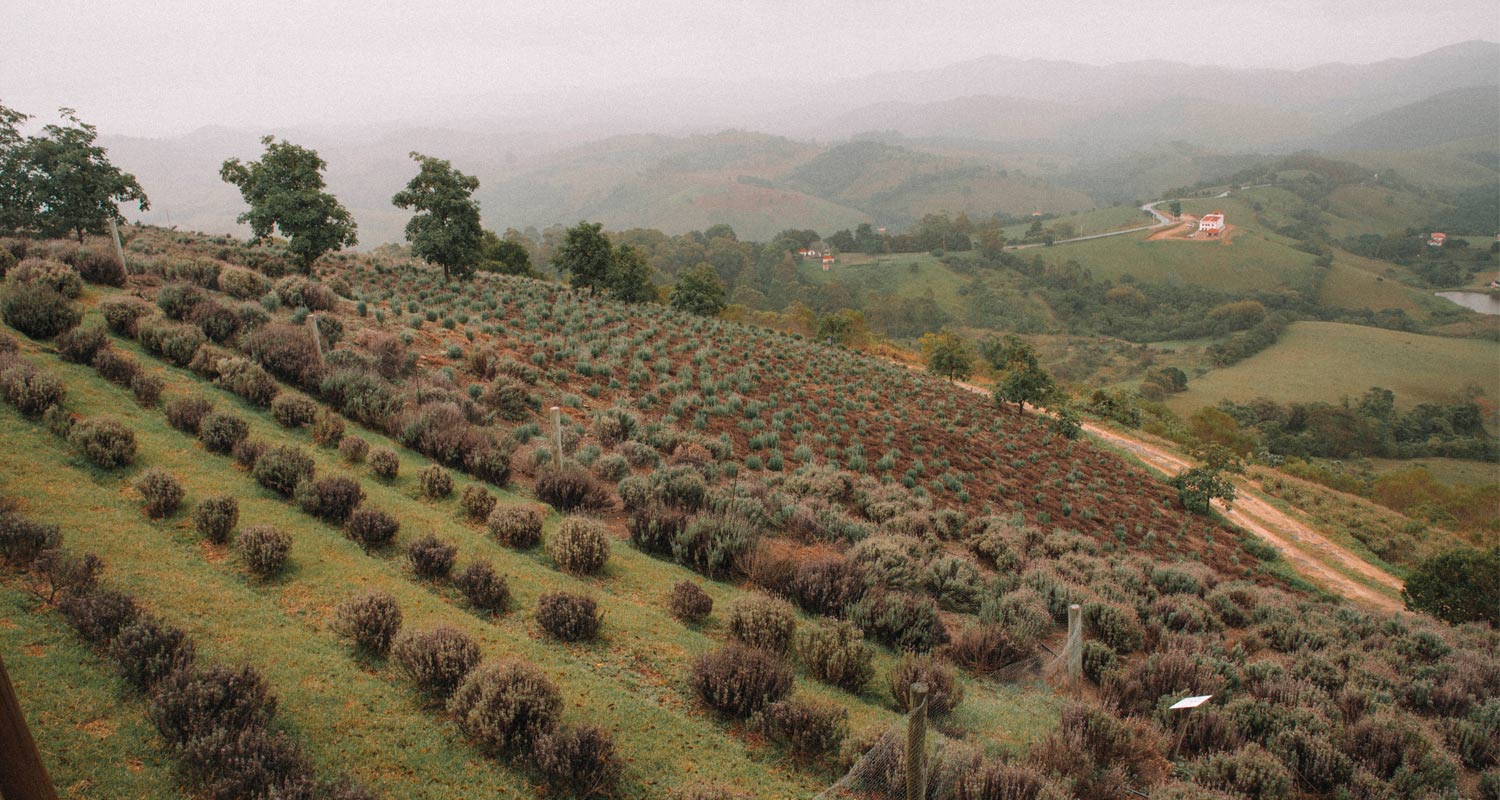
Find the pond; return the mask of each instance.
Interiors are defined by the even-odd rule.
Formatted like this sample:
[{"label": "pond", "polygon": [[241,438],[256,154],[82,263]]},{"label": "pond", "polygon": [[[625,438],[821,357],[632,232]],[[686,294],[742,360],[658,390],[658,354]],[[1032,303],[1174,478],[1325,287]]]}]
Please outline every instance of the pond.
[{"label": "pond", "polygon": [[1484,292],[1462,291],[1447,291],[1434,293],[1438,296],[1482,314],[1493,315],[1500,315],[1500,297]]}]

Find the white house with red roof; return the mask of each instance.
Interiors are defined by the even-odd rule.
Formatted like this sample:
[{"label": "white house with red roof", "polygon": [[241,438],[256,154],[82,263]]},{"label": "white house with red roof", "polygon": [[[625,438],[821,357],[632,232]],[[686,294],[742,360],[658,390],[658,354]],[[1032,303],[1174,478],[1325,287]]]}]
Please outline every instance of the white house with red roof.
[{"label": "white house with red roof", "polygon": [[1221,211],[1215,211],[1204,216],[1199,220],[1198,231],[1208,236],[1216,236],[1222,234],[1225,228],[1225,214]]}]

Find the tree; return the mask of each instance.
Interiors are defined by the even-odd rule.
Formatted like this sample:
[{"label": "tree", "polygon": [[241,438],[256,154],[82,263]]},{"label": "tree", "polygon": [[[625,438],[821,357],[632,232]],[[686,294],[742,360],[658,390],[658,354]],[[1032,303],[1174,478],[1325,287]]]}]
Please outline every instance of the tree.
[{"label": "tree", "polygon": [[927,366],[928,371],[952,380],[963,380],[971,375],[973,367],[973,360],[965,341],[955,333],[945,329],[937,333],[924,335],[920,342]]},{"label": "tree", "polygon": [[1419,564],[1407,579],[1402,594],[1407,608],[1414,611],[1424,611],[1452,624],[1471,622],[1485,622],[1492,626],[1500,626],[1500,545],[1486,551],[1470,548],[1460,548],[1433,556]]},{"label": "tree", "polygon": [[1208,514],[1212,499],[1223,499],[1226,509],[1231,507],[1236,495],[1235,485],[1229,475],[1243,472],[1244,464],[1235,452],[1221,444],[1209,444],[1193,451],[1193,455],[1200,460],[1200,465],[1185,469],[1167,482],[1179,491],[1179,501],[1185,509],[1196,513]]},{"label": "tree", "polygon": [[45,126],[42,135],[20,139],[18,125],[28,117],[0,106],[0,227],[12,230],[32,230],[45,237],[76,236],[81,243],[86,233],[104,233],[110,220],[123,221],[117,204],[135,201],[141,211],[149,209],[149,201],[135,177],[118,169],[108,159],[106,149],[95,144],[98,129],[79,120],[71,109],[60,109],[66,124]]},{"label": "tree", "polygon": [[509,238],[502,238],[492,231],[487,230],[483,232],[480,244],[479,269],[490,272],[515,275],[534,276],[535,272],[532,268],[529,251],[522,242]]},{"label": "tree", "polygon": [[315,151],[266,136],[260,140],[266,149],[261,161],[244,164],[237,158],[226,159],[221,168],[220,179],[238,187],[250,210],[238,216],[237,222],[251,224],[253,244],[272,236],[275,229],[288,239],[287,249],[297,258],[304,271],[310,271],[312,264],[325,253],[357,244],[357,226],[349,212],[330,194],[324,191],[323,173],[327,165]]},{"label": "tree", "polygon": [[1182,205],[1180,200],[1175,199],[1170,202],[1169,207],[1172,217],[1180,217],[1182,213]]},{"label": "tree", "polygon": [[1047,401],[1057,393],[1057,387],[1051,375],[1040,366],[1036,352],[1030,344],[1013,335],[1008,335],[1001,340],[989,340],[981,345],[981,355],[999,375],[993,391],[995,403],[1016,402],[1018,412],[1022,411],[1026,403],[1037,404]]},{"label": "tree", "polygon": [[725,308],[726,302],[724,285],[714,267],[706,262],[702,262],[680,274],[671,294],[670,304],[673,309],[705,316],[716,316]]},{"label": "tree", "polygon": [[848,346],[857,344],[868,338],[868,328],[862,311],[847,309],[841,310],[817,317],[816,339],[843,346]]},{"label": "tree", "polygon": [[418,211],[407,223],[405,233],[414,255],[443,268],[445,280],[455,276],[462,280],[472,277],[480,257],[484,231],[480,222],[479,205],[471,196],[479,185],[478,179],[455,170],[449,161],[411,152],[410,157],[419,163],[419,172],[391,202],[400,208]]},{"label": "tree", "polygon": [[602,230],[602,223],[581,222],[566,230],[563,243],[552,259],[553,266],[560,272],[571,276],[571,284],[576,288],[600,290],[609,288],[609,277],[613,263],[613,252],[611,243]]},{"label": "tree", "polygon": [[640,250],[630,245],[623,245],[614,251],[608,282],[611,295],[620,302],[635,303],[651,301],[658,299],[652,278],[652,269]]}]

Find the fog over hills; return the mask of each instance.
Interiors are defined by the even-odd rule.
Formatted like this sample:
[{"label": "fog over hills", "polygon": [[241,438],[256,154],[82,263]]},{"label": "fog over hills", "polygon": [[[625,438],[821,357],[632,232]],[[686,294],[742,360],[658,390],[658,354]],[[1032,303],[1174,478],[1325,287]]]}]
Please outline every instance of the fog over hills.
[{"label": "fog over hills", "polygon": [[[1359,65],[1330,64],[1297,70],[1208,67],[1156,60],[1104,65],[992,55],[933,69],[894,71],[841,81],[744,85],[672,82],[558,96],[531,102],[476,97],[467,118],[429,123],[259,130],[211,127],[173,138],[103,137],[113,156],[148,187],[153,207],[141,220],[215,232],[232,231],[241,200],[216,174],[225,157],[256,157],[261,134],[271,133],[317,149],[329,164],[329,184],[360,221],[362,247],[401,239],[405,216],[388,202],[413,171],[408,151],[434,154],[479,177],[486,224],[502,229],[599,219],[611,228],[646,226],[679,232],[727,221],[747,236],[760,238],[789,227],[829,230],[865,222],[898,227],[937,210],[975,214],[1073,211],[1128,200],[1198,179],[1240,154],[1289,152],[1302,148],[1375,150],[1414,147],[1493,134],[1500,115],[1500,44],[1472,40],[1413,57]],[[883,143],[850,147],[849,140]]]}]

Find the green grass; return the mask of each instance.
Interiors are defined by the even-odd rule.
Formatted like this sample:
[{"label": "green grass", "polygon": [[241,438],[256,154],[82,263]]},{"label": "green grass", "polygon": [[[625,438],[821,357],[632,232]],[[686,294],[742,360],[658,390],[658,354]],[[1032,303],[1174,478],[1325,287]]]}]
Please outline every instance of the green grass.
[{"label": "green grass", "polygon": [[1075,260],[1090,271],[1095,279],[1118,281],[1128,275],[1144,283],[1184,282],[1230,292],[1240,292],[1288,287],[1301,291],[1310,291],[1315,285],[1314,256],[1293,249],[1274,235],[1250,231],[1242,231],[1229,242],[1150,241],[1146,232],[1030,249],[1020,252],[1026,258],[1039,257],[1050,264]]},{"label": "green grass", "polygon": [[[1074,226],[1076,236],[1082,236],[1153,224],[1155,219],[1134,205],[1121,205],[1070,214],[1043,223],[1044,227],[1050,226],[1065,222]],[[1003,231],[1006,238],[1012,242],[1017,241],[1024,237],[1031,223],[1027,222],[1005,227]]]},{"label": "green grass", "polygon": [[1426,292],[1408,286],[1393,278],[1396,270],[1395,266],[1337,251],[1332,267],[1328,269],[1319,293],[1319,302],[1328,307],[1355,310],[1364,309],[1379,310],[1391,308],[1401,309],[1416,320],[1428,319],[1434,306],[1434,301],[1443,302]]},{"label": "green grass", "polygon": [[[540,552],[518,553],[499,547],[461,518],[456,499],[434,502],[417,499],[414,476],[427,460],[401,448],[402,477],[387,485],[312,445],[307,435],[280,429],[264,413],[180,370],[151,363],[167,381],[167,397],[197,391],[251,419],[253,438],[300,445],[317,459],[320,474],[347,472],[362,480],[369,506],[389,510],[402,521],[401,541],[432,531],[460,546],[460,568],[474,557],[489,558],[509,579],[517,607],[491,622],[467,612],[451,590],[437,590],[410,577],[397,552],[368,557],[338,531],[297,512],[288,502],[260,488],[228,459],[207,454],[189,437],[168,427],[160,411],[142,409],[86,367],[65,364],[27,344],[28,356],[67,380],[69,409],[84,416],[115,415],[136,431],[140,447],[137,466],[115,473],[99,472],[80,461],[37,424],[7,408],[0,412],[0,493],[25,498],[28,514],[61,525],[72,547],[96,551],[108,563],[110,579],[198,638],[200,652],[212,660],[255,663],[282,698],[282,722],[302,737],[320,766],[347,768],[391,797],[531,796],[525,776],[479,756],[435,710],[422,706],[413,690],[383,663],[361,664],[327,629],[333,605],[360,587],[379,586],[397,595],[411,629],[449,623],[475,636],[487,658],[524,658],[538,665],[562,687],[569,721],[598,723],[614,731],[620,751],[630,762],[625,797],[653,797],[686,780],[707,779],[738,785],[758,797],[805,797],[830,782],[829,774],[789,768],[780,753],[700,712],[683,682],[688,662],[723,638],[715,620],[704,631],[685,627],[666,615],[661,598],[672,584],[693,574],[617,542],[603,576],[579,581],[555,571]],[[226,551],[199,542],[185,510],[208,493],[231,492],[241,499],[241,525],[270,523],[290,532],[295,540],[288,574],[265,585],[247,579]],[[993,748],[1024,744],[1051,730],[1062,702],[1044,683],[988,684],[972,680],[956,720]],[[543,639],[529,614],[539,593],[560,588],[593,592],[607,614],[601,643],[562,646]],[[857,698],[800,677],[797,692],[833,699],[848,708],[855,733],[882,730],[899,719],[887,706],[883,676],[896,657],[881,650],[876,682]],[[183,511],[163,522],[146,521],[128,481],[147,465],[164,468],[181,478],[188,492]],[[740,590],[700,579],[720,608]],[[395,446],[382,436],[352,429],[376,446]],[[456,474],[455,498],[470,481]],[[116,341],[114,346],[140,354],[134,343]]]},{"label": "green grass", "polygon": [[62,798],[155,798],[181,795],[174,762],[145,714],[145,702],[125,691],[110,665],[87,649],[59,615],[44,605],[16,579],[0,584],[0,651],[4,652],[6,669],[43,760]]},{"label": "green grass", "polygon": [[1371,467],[1376,475],[1418,467],[1426,469],[1437,481],[1452,486],[1481,486],[1500,482],[1500,464],[1457,459],[1435,457],[1408,459],[1370,459]]},{"label": "green grass", "polygon": [[873,256],[862,254],[842,254],[829,270],[824,271],[820,262],[809,260],[799,263],[799,271],[805,280],[820,285],[838,282],[853,289],[874,293],[891,294],[908,299],[920,298],[930,291],[938,305],[956,317],[961,317],[967,303],[959,291],[970,282],[968,278],[955,272],[930,253],[904,253]]},{"label": "green grass", "polygon": [[1408,408],[1418,403],[1450,401],[1470,386],[1479,386],[1490,397],[1500,395],[1500,343],[1444,338],[1336,323],[1299,321],[1290,326],[1276,345],[1231,367],[1215,370],[1190,382],[1188,390],[1169,399],[1167,404],[1180,414],[1227,399],[1245,402],[1260,396],[1283,402],[1320,400],[1330,402],[1360,395],[1373,385],[1395,391],[1399,405]]}]

